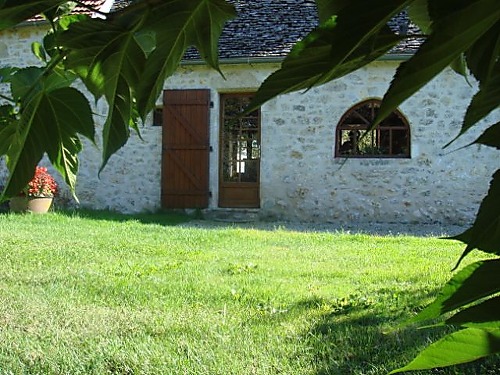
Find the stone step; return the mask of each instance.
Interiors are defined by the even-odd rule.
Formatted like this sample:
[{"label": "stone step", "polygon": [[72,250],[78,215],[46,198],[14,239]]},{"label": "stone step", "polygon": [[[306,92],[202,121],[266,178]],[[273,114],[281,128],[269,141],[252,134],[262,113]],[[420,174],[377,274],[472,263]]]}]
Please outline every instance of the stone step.
[{"label": "stone step", "polygon": [[225,209],[209,209],[204,211],[204,218],[210,220],[225,222],[252,222],[259,221],[259,209]]}]

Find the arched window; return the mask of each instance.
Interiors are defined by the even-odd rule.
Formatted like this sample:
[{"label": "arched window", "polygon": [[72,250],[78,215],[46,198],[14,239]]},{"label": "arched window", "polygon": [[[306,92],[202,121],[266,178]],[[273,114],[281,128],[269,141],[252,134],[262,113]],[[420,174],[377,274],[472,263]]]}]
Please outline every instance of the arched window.
[{"label": "arched window", "polygon": [[410,129],[407,121],[403,115],[397,110],[394,111],[373,130],[368,130],[376,117],[381,101],[377,99],[370,99],[357,104],[350,109],[343,115],[336,128],[335,157],[371,157],[410,158]]}]

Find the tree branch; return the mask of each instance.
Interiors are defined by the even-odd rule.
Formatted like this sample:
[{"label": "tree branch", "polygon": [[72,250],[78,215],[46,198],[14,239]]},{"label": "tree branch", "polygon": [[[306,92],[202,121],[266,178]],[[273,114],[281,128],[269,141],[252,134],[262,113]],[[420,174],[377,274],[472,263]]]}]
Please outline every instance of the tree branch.
[{"label": "tree branch", "polygon": [[0,94],[0,98],[15,104],[17,102],[12,98],[8,97],[2,94]]}]

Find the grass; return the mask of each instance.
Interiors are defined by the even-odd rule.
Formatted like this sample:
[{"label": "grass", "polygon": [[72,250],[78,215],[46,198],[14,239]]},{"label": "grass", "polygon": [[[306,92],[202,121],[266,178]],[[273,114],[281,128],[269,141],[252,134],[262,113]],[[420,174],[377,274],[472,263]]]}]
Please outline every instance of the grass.
[{"label": "grass", "polygon": [[[107,213],[51,213],[46,215],[0,215],[0,374],[383,374],[406,363],[422,348],[445,333],[443,329],[419,330],[399,325],[429,302],[446,279],[464,247],[457,242],[429,237],[387,236],[341,233],[295,232],[280,228],[273,230],[247,229],[229,225],[210,229],[177,225],[189,219],[180,215],[148,215],[130,216]],[[444,374],[494,374],[500,367],[498,361],[489,360],[450,369],[426,372]],[[468,257],[467,263],[478,258],[481,254]]]}]

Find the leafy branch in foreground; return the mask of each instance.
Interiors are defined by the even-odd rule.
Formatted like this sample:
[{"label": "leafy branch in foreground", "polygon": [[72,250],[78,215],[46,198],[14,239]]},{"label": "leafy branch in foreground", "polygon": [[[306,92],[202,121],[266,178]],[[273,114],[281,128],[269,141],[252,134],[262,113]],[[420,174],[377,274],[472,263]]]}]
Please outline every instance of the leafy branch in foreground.
[{"label": "leafy branch in foreground", "polygon": [[79,78],[96,99],[105,98],[109,108],[103,128],[103,157],[102,170],[111,156],[126,143],[132,129],[137,132],[139,118],[144,119],[154,107],[166,78],[175,72],[187,48],[195,46],[208,64],[218,70],[217,43],[225,22],[235,15],[234,7],[223,0],[190,0],[180,1],[139,0],[103,19],[86,16],[67,16],[69,1],[55,0],[26,0],[21,2],[6,0],[0,3],[0,31],[41,14],[47,17],[52,28],[44,39],[43,45],[35,44],[33,50],[45,63],[44,67],[2,69],[0,82],[9,83],[12,96],[7,100],[13,103],[7,112],[16,116],[4,116],[0,122],[0,156],[6,155],[10,176],[2,196],[5,199],[16,194],[32,177],[31,172],[46,152],[54,166],[61,174],[74,193],[78,163],[78,154],[81,150],[80,135],[94,140],[95,127],[90,107],[83,93],[70,85]]},{"label": "leafy branch in foreground", "polygon": [[[252,110],[278,95],[323,84],[354,71],[387,52],[404,37],[396,34],[386,26],[388,20],[406,7],[411,18],[422,30],[424,39],[417,52],[407,61],[400,64],[386,93],[373,127],[448,66],[464,76],[469,71],[478,82],[478,90],[469,105],[457,138],[500,106],[500,6],[497,0],[474,0],[468,1],[432,0],[372,0],[369,5],[363,0],[349,1],[317,0],[321,25],[295,46],[278,70],[263,83],[250,106]],[[491,261],[471,265],[453,277],[433,304],[419,314],[415,321],[434,318],[465,308],[444,323],[467,327],[447,336],[424,351],[409,365],[393,372],[435,368],[471,361],[500,351],[500,317],[497,298],[493,295],[500,291],[500,286],[490,287],[490,278],[495,280],[500,272],[500,261]],[[494,174],[488,195],[484,199],[472,227],[455,238],[467,244],[466,249],[459,261],[475,248],[498,255],[500,251],[500,171]],[[490,125],[474,143],[500,148],[500,123]]]},{"label": "leafy branch in foreground", "polygon": [[[416,323],[447,316],[444,324],[461,327],[458,331],[446,336],[426,349],[405,367],[391,373],[448,366],[473,361],[493,354],[500,353],[500,298],[500,281],[498,277],[500,270],[500,259],[496,258],[470,264],[452,277],[450,281],[443,287],[435,301],[425,308],[413,319],[408,323]],[[495,255],[499,255],[500,233],[500,215],[498,201],[500,194],[500,169],[495,174],[490,186],[489,193],[482,203],[473,226],[465,232],[453,238],[466,242],[467,246],[458,262],[473,249],[477,248]]]},{"label": "leafy branch in foreground", "polygon": [[84,95],[74,88],[70,87],[75,77],[62,70],[56,69],[49,71],[42,67],[30,67],[14,70],[11,75],[4,76],[4,81],[10,83],[13,96],[15,103],[4,107],[10,116],[10,120],[4,122],[0,129],[0,151],[7,156],[7,165],[11,173],[5,191],[6,195],[13,196],[19,193],[27,181],[32,178],[36,166],[45,153],[66,182],[70,187],[74,187],[78,165],[77,155],[83,149],[78,133],[93,141],[94,135],[94,128],[90,106]]}]

